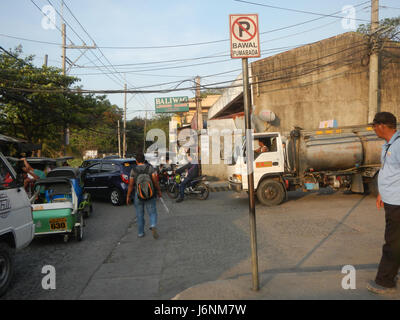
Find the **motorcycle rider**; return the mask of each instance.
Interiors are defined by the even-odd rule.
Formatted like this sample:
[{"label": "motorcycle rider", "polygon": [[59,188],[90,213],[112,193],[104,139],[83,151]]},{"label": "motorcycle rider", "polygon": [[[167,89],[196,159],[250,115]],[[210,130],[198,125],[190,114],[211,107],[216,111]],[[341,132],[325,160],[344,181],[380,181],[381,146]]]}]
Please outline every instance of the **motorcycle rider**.
[{"label": "motorcycle rider", "polygon": [[189,155],[188,154],[187,158],[189,162],[188,164],[181,168],[181,170],[183,169],[187,169],[187,174],[185,178],[179,185],[179,196],[176,202],[182,202],[184,199],[184,191],[187,186],[190,185],[191,181],[197,177],[199,176],[199,166],[198,162]]}]

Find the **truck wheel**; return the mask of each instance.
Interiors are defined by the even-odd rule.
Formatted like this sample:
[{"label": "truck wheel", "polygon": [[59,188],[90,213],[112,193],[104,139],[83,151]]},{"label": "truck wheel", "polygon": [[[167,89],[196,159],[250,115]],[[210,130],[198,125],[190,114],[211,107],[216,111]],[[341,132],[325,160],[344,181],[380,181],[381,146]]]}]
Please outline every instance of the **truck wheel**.
[{"label": "truck wheel", "polygon": [[368,189],[371,195],[377,197],[379,193],[378,186],[378,176],[376,175],[372,180],[372,181],[368,183]]},{"label": "truck wheel", "polygon": [[267,180],[262,181],[257,189],[257,197],[258,199],[263,205],[268,206],[274,206],[278,205],[282,203],[285,197],[285,191],[283,185],[279,182],[271,179],[267,179]]},{"label": "truck wheel", "polygon": [[14,260],[13,262],[14,254],[14,249],[10,248],[6,243],[0,243],[0,296],[2,296],[7,290],[11,282],[13,276],[14,270]]}]

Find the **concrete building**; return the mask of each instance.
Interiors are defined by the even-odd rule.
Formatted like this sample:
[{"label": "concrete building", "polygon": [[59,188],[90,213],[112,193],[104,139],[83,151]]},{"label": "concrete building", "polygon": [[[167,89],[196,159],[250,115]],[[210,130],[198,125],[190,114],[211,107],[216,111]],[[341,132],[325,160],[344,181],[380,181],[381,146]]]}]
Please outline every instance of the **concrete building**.
[{"label": "concrete building", "polygon": [[[306,129],[317,129],[323,121],[332,120],[339,126],[361,125],[368,123],[369,75],[369,61],[370,47],[368,37],[355,32],[349,32],[253,62],[250,66],[252,109],[252,126],[256,132],[270,131],[289,132],[295,127]],[[382,45],[380,51],[380,80],[379,111],[388,111],[400,118],[400,43],[386,41]],[[242,83],[240,74],[230,88],[226,90],[209,111],[208,128],[244,128],[243,105],[243,94],[241,86],[235,86]],[[203,167],[203,173],[227,179],[222,158],[220,163]]]}]

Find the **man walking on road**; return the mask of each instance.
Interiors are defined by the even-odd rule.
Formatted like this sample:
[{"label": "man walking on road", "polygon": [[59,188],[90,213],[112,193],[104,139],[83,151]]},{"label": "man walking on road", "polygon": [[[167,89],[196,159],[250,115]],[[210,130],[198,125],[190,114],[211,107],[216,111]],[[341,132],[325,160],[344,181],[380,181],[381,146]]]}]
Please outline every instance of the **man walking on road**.
[{"label": "man walking on road", "polygon": [[[131,170],[129,184],[126,201],[127,205],[129,205],[131,201],[131,193],[135,188],[134,203],[137,217],[138,233],[138,237],[141,238],[145,235],[144,229],[145,223],[144,217],[145,207],[150,217],[150,229],[155,240],[159,237],[157,231],[157,217],[158,215],[156,205],[156,196],[154,188],[157,192],[158,197],[161,197],[161,190],[159,186],[157,172],[150,164],[145,164],[145,157],[143,153],[139,153],[136,157],[137,166]],[[148,189],[140,188],[139,184],[142,185],[148,185]],[[149,177],[146,183],[146,176]]]},{"label": "man walking on road", "polygon": [[396,282],[400,264],[400,138],[400,131],[396,130],[397,121],[395,116],[388,112],[380,112],[375,115],[372,125],[377,136],[386,140],[386,143],[383,145],[381,157],[381,168],[379,172],[378,181],[379,194],[376,201],[376,205],[378,209],[384,208],[386,225],[385,228],[385,243],[383,247],[381,260],[379,266],[375,281],[370,281],[366,288],[372,292],[380,294],[394,292],[396,288]]}]

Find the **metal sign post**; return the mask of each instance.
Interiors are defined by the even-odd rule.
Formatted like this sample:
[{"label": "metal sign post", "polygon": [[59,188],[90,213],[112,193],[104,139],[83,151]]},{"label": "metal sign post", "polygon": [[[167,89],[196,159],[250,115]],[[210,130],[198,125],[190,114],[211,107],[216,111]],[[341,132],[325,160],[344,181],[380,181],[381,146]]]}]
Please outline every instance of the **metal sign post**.
[{"label": "metal sign post", "polygon": [[249,82],[248,69],[248,58],[242,58],[243,78],[243,89],[244,109],[245,119],[246,141],[246,149],[247,155],[246,155],[248,187],[249,193],[249,208],[250,230],[252,265],[253,291],[259,291],[258,265],[257,243],[256,228],[255,198],[254,188],[253,158],[253,142],[251,126],[250,107],[251,103],[250,102]]},{"label": "metal sign post", "polygon": [[250,229],[251,251],[253,290],[258,292],[259,288],[258,265],[256,223],[255,202],[253,165],[253,140],[251,126],[251,122],[250,111],[251,103],[248,68],[248,57],[260,57],[259,42],[258,15],[254,14],[250,15],[230,15],[231,58],[242,58],[243,91],[245,122],[246,138],[246,153],[247,173],[249,196],[249,211]]}]

